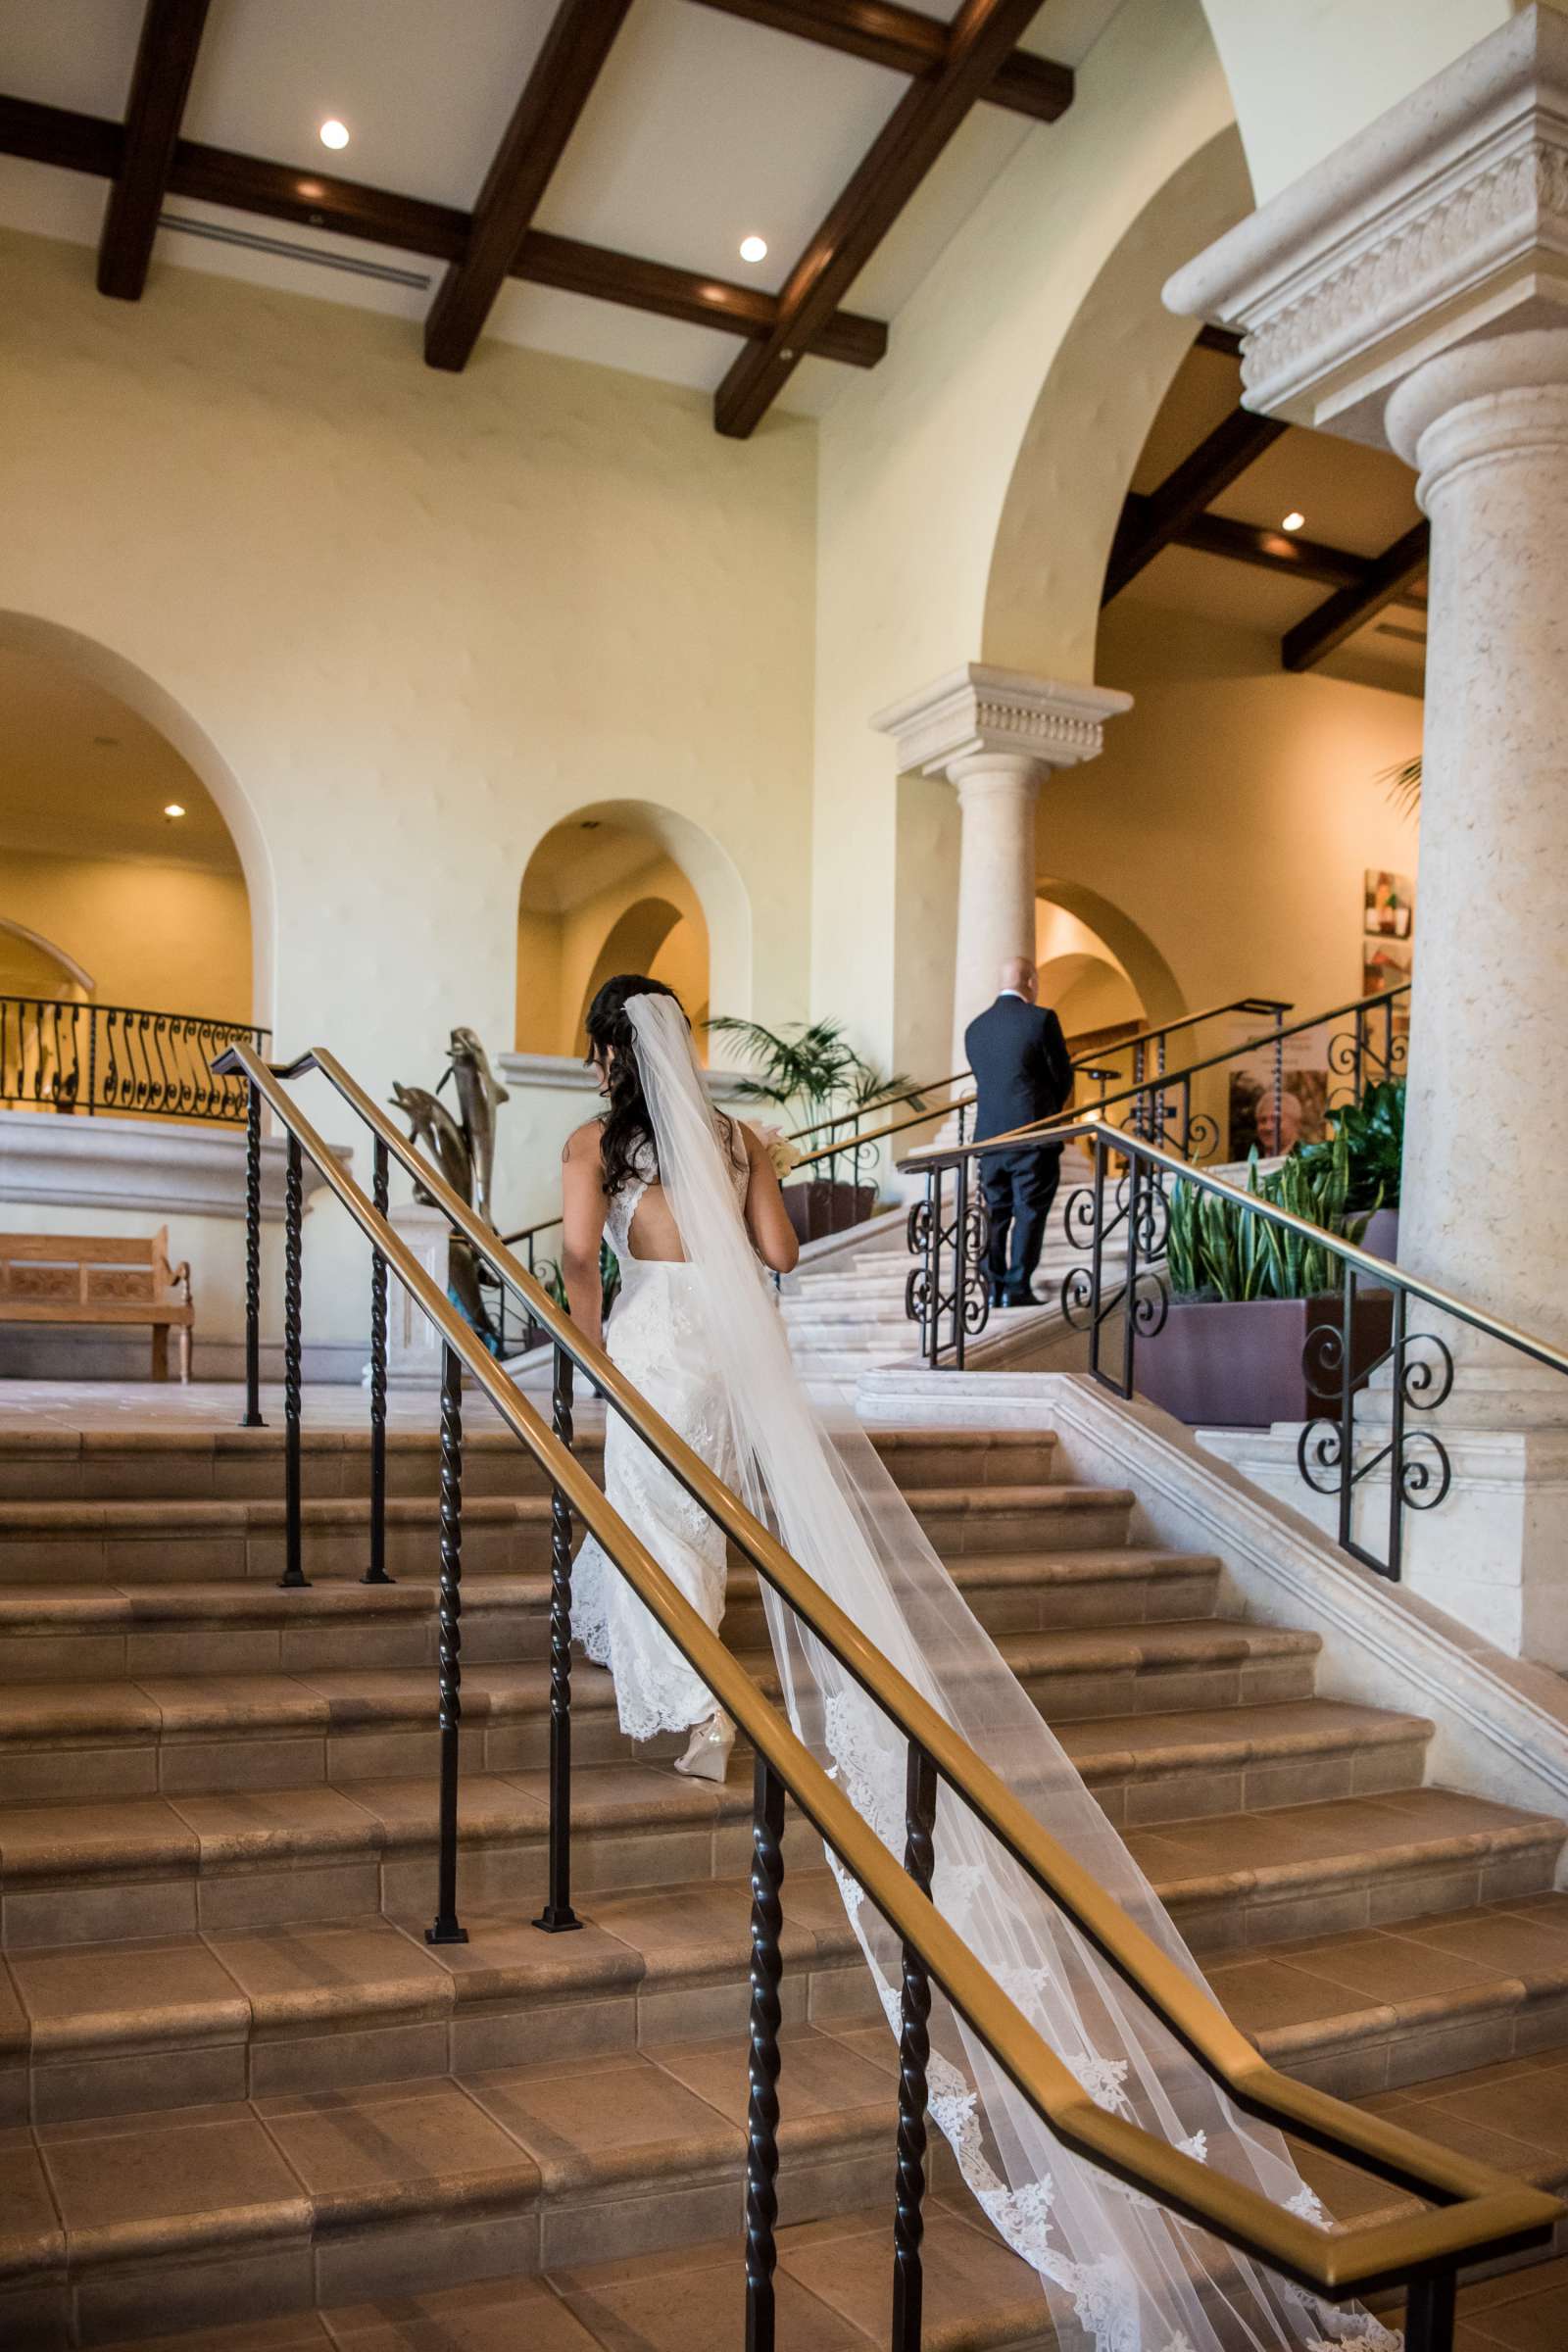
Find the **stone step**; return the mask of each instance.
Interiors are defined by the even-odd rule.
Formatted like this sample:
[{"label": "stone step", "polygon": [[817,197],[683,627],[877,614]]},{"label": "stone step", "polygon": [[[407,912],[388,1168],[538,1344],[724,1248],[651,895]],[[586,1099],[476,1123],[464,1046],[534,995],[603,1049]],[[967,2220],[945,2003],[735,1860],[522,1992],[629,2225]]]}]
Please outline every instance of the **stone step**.
[{"label": "stone step", "polygon": [[[286,1515],[277,1498],[215,1501],[14,1501],[0,1504],[0,1586],[45,1587],[248,1579],[276,1583],[285,1566]],[[1073,1543],[1104,1544],[1124,1539],[1132,1496],[1125,1491],[1061,1486],[966,1484],[950,1488],[925,1485],[905,1490],[933,1539],[943,1549]],[[548,1571],[552,1505],[548,1494],[470,1496],[465,1492],[463,1521],[464,1573],[473,1576],[517,1576]],[[362,1576],[368,1559],[368,1501],[358,1497],[317,1498],[302,1503],[302,1559],[306,1578]],[[439,1504],[434,1495],[389,1499],[386,1508],[386,1567],[395,1580],[429,1578],[439,1573]]]},{"label": "stone step", "polygon": [[[246,2341],[229,2328],[200,2329],[167,2340],[184,2352],[514,2352],[520,2343],[548,2352],[657,2352],[687,2343],[723,2349],[739,2338],[744,2271],[742,2239],[735,2230],[693,2247],[526,2276],[514,2274],[397,2298],[391,2323],[384,2304],[365,2302],[303,2314]],[[922,2248],[925,2341],[933,2352],[1063,2352],[1048,2323],[1038,2277],[1000,2242],[963,2191],[929,2198]],[[888,2343],[891,2256],[887,2199],[883,2197],[823,2227],[809,2223],[778,2230],[775,2289],[779,2341],[820,2352],[869,2352]],[[1458,2352],[1552,2352],[1568,2342],[1568,2257],[1460,2285]],[[1390,2326],[1399,2310],[1383,2297],[1378,2307]]]},{"label": "stone step", "polygon": [[[357,1918],[116,1943],[17,1948],[0,1967],[0,2125],[399,2079],[662,2038],[686,2038],[745,2026],[750,1892],[740,1878],[662,1891],[592,1894],[582,1904],[593,1931],[569,1941],[542,1935],[522,1917],[465,1916],[467,1945],[430,1949],[418,1919]],[[1530,2001],[1538,2037],[1556,1994],[1568,2001],[1568,1898],[1545,1897],[1541,1924],[1519,1919],[1496,1932],[1478,1962],[1405,1954],[1402,1984],[1388,1936],[1319,1940],[1282,1953],[1282,1966],[1243,1964],[1235,2014],[1286,2019],[1286,2048],[1335,2057],[1348,2045],[1366,2088],[1383,2087],[1389,2075],[1368,2065],[1396,2031],[1452,2040],[1465,2055],[1497,2055],[1495,2019]],[[1203,1717],[1135,1718],[1105,1740],[1067,1748],[1115,1818],[1170,1818],[1130,1802],[1181,1791],[1205,1755],[1236,1785],[1301,1757],[1344,1766],[1348,1789],[1357,1761],[1383,1762],[1405,1737],[1417,1774],[1428,1725],[1319,1705],[1291,1721],[1245,1723],[1227,1743],[1205,1739]],[[825,1870],[792,1869],[787,1882],[789,2016],[875,2018],[879,2012],[833,1880]],[[1351,1996],[1391,1985],[1409,1996],[1406,2016]],[[1260,1792],[1278,1802],[1284,1780]],[[1496,1989],[1507,1959],[1506,1999]]]},{"label": "stone step", "polygon": [[[78,1799],[128,1793],[172,1793],[358,1781],[437,1770],[436,1681],[433,1672],[340,1667],[288,1673],[142,1673],[138,1679],[20,1683],[0,1690],[0,1802],[37,1802],[68,1789]],[[1099,1629],[1069,1627],[1000,1635],[1001,1651],[1044,1715],[1054,1720],[1198,1707],[1213,1710],[1310,1695],[1319,1637],[1221,1618]],[[533,1770],[548,1761],[550,1670],[542,1661],[464,1663],[460,1752],[465,1769],[490,1773]],[[582,1763],[612,1763],[624,1752],[609,1672],[581,1663],[573,1673],[573,1754]],[[744,1661],[760,1687],[776,1699],[777,1680],[770,1653]],[[683,1744],[674,1734],[647,1744],[642,1753],[662,1757]]]},{"label": "stone step", "polygon": [[931,1544],[947,1561],[978,1552],[1042,1551],[1111,1547],[1127,1541],[1129,1517],[1136,1499],[1129,1489],[1081,1486],[1021,1485],[981,1488],[907,1487],[905,1496]]},{"label": "stone step", "polygon": [[[715,2304],[713,2330],[688,2334],[698,2315],[682,2306],[679,2337],[649,2332],[650,2309],[669,2311],[679,2249],[713,2241],[725,2248],[730,2329],[737,2328],[746,2100],[744,2038],[733,2031],[719,2037],[467,2071],[447,2080],[253,2096],[188,2110],[38,2125],[10,2134],[6,2219],[0,2230],[0,2308],[9,2343],[145,2341],[238,2316],[362,2306],[367,2343],[513,2347],[532,2311],[526,2294],[512,2296],[499,2334],[469,2328],[477,2280],[553,2278],[572,2308],[571,2276],[590,2258],[644,2301],[589,2305],[605,2345],[731,2341]],[[864,2341],[882,2341],[890,2276],[887,2176],[894,2122],[895,2046],[886,2027],[799,2023],[781,2034],[780,2225],[819,2259],[784,2278],[864,2319]],[[1366,2104],[1438,2140],[1480,2153],[1548,2190],[1568,2181],[1568,2053],[1552,2050],[1374,2096]],[[955,2346],[1042,2341],[1038,2284],[985,2231],[945,2142],[932,2133],[931,2341]],[[1302,2177],[1338,2219],[1410,2211],[1414,2202],[1327,2156],[1297,2148]],[[936,2333],[945,2233],[950,2223],[976,2236],[960,2264],[965,2318]],[[1561,2264],[1486,2282],[1486,2312],[1523,2311],[1535,2284],[1557,2285]],[[856,2208],[875,2206],[875,2241],[846,2260]],[[250,2342],[289,2345],[288,2332],[268,2330]],[[814,2326],[799,2342],[843,2344]],[[813,2318],[808,2301],[789,2313],[797,2327]],[[525,2340],[570,2345],[556,2328]],[[1551,2337],[1509,2334],[1501,2342],[1547,2344]],[[318,2339],[353,2343],[357,2329]]]},{"label": "stone step", "polygon": [[[1,1849],[0,1922],[5,1949],[319,1921],[377,1910],[397,1919],[426,1917],[433,1904],[437,1788],[431,1778],[9,1807]],[[1129,1828],[1129,1844],[1197,1950],[1222,1952],[1546,1892],[1565,1837],[1562,1822],[1437,1788],[1410,1788]],[[573,1887],[580,1896],[742,1875],[750,1864],[751,1777],[738,1756],[723,1787],[690,1783],[648,1763],[587,1766],[573,1774]],[[460,1897],[464,1908],[531,1917],[545,1895],[549,1787],[542,1771],[466,1776],[462,1788]],[[802,1868],[814,1843],[802,1830],[788,1842]]]},{"label": "stone step", "polygon": [[[279,1424],[256,1430],[175,1423],[63,1430],[17,1421],[0,1428],[0,1503],[164,1501],[201,1502],[278,1501],[283,1494],[284,1434]],[[1049,1479],[1055,1441],[1050,1432],[889,1428],[866,1433],[899,1477],[933,1446],[962,1472],[949,1468],[924,1478],[995,1480],[995,1463],[1011,1458],[1017,1465],[1012,1478]],[[527,1450],[479,1404],[466,1416],[463,1482],[469,1496],[544,1494],[547,1481]],[[308,1419],[302,1430],[302,1491],[309,1499],[359,1498],[369,1492],[369,1428],[312,1428]],[[434,1404],[428,1430],[392,1426],[387,1432],[388,1494],[413,1499],[435,1497],[438,1491],[439,1449]],[[579,1408],[574,1451],[598,1477],[603,1453],[602,1408],[590,1399]]]},{"label": "stone step", "polygon": [[[321,1577],[302,1592],[257,1578],[140,1585],[0,1585],[0,1713],[11,1685],[73,1680],[110,1681],[190,1674],[255,1675],[342,1669],[394,1670],[432,1666],[436,1655],[438,1592],[428,1575],[378,1588],[342,1574]],[[978,1552],[953,1562],[954,1580],[992,1634],[1061,1625],[1213,1615],[1220,1566],[1211,1556],[1128,1547],[1018,1556]],[[532,1660],[548,1655],[549,1575],[483,1576],[469,1570],[464,1588],[464,1657],[470,1664]],[[768,1641],[756,1572],[743,1560],[731,1560],[723,1634],[734,1648],[762,1651]]]}]

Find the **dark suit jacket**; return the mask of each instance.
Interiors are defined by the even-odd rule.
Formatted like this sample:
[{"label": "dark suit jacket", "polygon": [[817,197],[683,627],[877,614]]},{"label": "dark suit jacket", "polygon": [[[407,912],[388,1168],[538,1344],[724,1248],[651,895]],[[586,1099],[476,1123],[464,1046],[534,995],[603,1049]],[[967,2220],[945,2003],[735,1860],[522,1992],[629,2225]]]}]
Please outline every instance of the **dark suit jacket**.
[{"label": "dark suit jacket", "polygon": [[1056,1012],[1004,993],[965,1030],[965,1049],[977,1085],[976,1141],[1054,1115],[1066,1104],[1072,1092],[1073,1071]]}]

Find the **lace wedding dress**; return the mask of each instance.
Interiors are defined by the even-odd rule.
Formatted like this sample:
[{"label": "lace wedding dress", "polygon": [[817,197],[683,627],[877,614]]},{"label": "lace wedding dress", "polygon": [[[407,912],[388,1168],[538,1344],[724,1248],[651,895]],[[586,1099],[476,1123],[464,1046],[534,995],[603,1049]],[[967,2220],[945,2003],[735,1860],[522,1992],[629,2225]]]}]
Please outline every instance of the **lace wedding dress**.
[{"label": "lace wedding dress", "polygon": [[[688,1263],[637,1257],[630,1240],[638,1209],[658,1173],[649,1152],[636,1178],[609,1200],[605,1236],[620,1266],[620,1287],[607,1332],[607,1350],[619,1368],[719,1477],[732,1483],[736,1463],[725,1381],[706,1343],[694,1270]],[[713,1698],[595,1540],[588,1538],[580,1548],[573,1569],[572,1629],[590,1658],[612,1672],[621,1731],[636,1741],[698,1724],[713,1713]],[[605,1473],[608,1499],[638,1534],[710,1628],[717,1631],[724,1607],[726,1539],[698,1504],[616,1414],[606,1417]],[[744,1205],[749,1171],[738,1136],[726,1153],[737,1211]]]},{"label": "lace wedding dress", "polygon": [[[852,1414],[804,1390],[741,1214],[746,1177],[714,1123],[680,1008],[667,997],[628,999],[661,1183],[687,1260],[674,1266],[633,1258],[628,1240],[640,1190],[612,1205],[611,1233],[628,1288],[610,1324],[614,1359],[816,1581],[1166,1954],[1200,1984],[1201,1977],[1163,1905],[943,1567]],[[1401,2340],[1362,2309],[1328,2307],[1109,2178],[1057,2140],[940,1993],[931,2010],[930,2108],[977,2200],[1004,2240],[1038,2272],[1061,2340],[1079,2352],[1395,2352]],[[1245,2117],[949,1789],[941,1791],[935,1825],[934,1903],[1095,2101],[1309,2221],[1327,2221],[1277,2132]],[[904,1738],[783,1602],[762,1588],[783,1696],[793,1727],[879,1838],[903,1858],[906,1762]],[[573,1615],[593,1653],[612,1665],[625,1729],[679,1728],[709,1712],[708,1695],[595,1546],[584,1551]],[[721,1611],[724,1545],[636,1440],[615,1432],[607,1442],[608,1494],[710,1625]],[[843,1896],[894,2034],[901,2016],[901,1941],[836,1863]],[[780,2093],[789,2111],[788,2052]]]}]

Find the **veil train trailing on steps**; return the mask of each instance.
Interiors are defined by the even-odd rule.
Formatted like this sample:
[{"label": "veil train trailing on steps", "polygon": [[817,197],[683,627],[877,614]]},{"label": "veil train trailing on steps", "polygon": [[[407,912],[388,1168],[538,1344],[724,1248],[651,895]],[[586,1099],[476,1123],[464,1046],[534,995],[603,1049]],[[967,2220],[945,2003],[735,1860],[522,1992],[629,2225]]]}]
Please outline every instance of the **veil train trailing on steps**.
[{"label": "veil train trailing on steps", "polygon": [[[690,1268],[691,1305],[728,1402],[727,1473],[750,1509],[1120,1905],[1199,1984],[1202,1978],[1161,1902],[952,1580],[848,1408],[825,1412],[795,1373],[783,1325],[749,1240],[683,1015],[673,999],[650,995],[627,1000],[662,1187]],[[965,2180],[1002,2236],[1040,2275],[1062,2343],[1107,2352],[1396,2352],[1400,2339],[1363,2310],[1327,2307],[1100,2172],[1056,2139],[938,1992],[931,2010],[930,2116],[952,2144]],[[1243,2116],[958,1800],[944,1788],[936,1817],[933,1902],[1096,2101],[1306,2218],[1323,2218],[1277,2132]],[[788,1712],[798,1736],[833,1774],[873,1831],[902,1858],[905,1834],[905,1738],[765,1584],[767,1621]],[[895,2034],[901,2022],[902,1943],[841,1869],[842,1894]]]}]

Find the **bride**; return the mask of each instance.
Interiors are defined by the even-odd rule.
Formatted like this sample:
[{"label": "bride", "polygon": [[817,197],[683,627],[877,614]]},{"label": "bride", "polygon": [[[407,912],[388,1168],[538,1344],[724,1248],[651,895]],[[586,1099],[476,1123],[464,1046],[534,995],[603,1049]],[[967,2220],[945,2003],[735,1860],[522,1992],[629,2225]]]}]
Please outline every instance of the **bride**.
[{"label": "bride", "polygon": [[[798,1251],[765,1147],[752,1131],[710,1107],[679,1001],[657,981],[622,975],[598,991],[586,1026],[609,1109],[573,1134],[564,1152],[564,1275],[572,1317],[592,1338],[600,1333],[599,1243],[608,1234],[623,1282],[606,1344],[619,1368],[1142,1929],[1199,1984],[1203,1980],[1158,1897],[943,1567],[852,1414],[803,1388],[763,1270],[789,1271]],[[1039,2273],[1060,2338],[1103,2352],[1397,2352],[1399,2338],[1362,2309],[1326,2306],[1116,2181],[1060,2143],[939,1993],[931,2006],[930,2112],[999,2234]],[[932,1900],[1096,2102],[1310,2221],[1327,2220],[1277,2132],[1245,2117],[947,1788],[936,1815]],[[722,1780],[734,1729],[598,1545],[588,1542],[574,1572],[574,1629],[592,1656],[612,1669],[622,1729],[635,1739],[691,1728],[679,1770]],[[794,1729],[891,1850],[904,1852],[906,1757],[904,1738],[782,1601],[762,1587],[780,1687]],[[724,1605],[724,1538],[613,1413],[606,1437],[607,1494],[711,1628]],[[902,1944],[836,1861],[841,1893],[894,2034],[901,2021]]]}]

